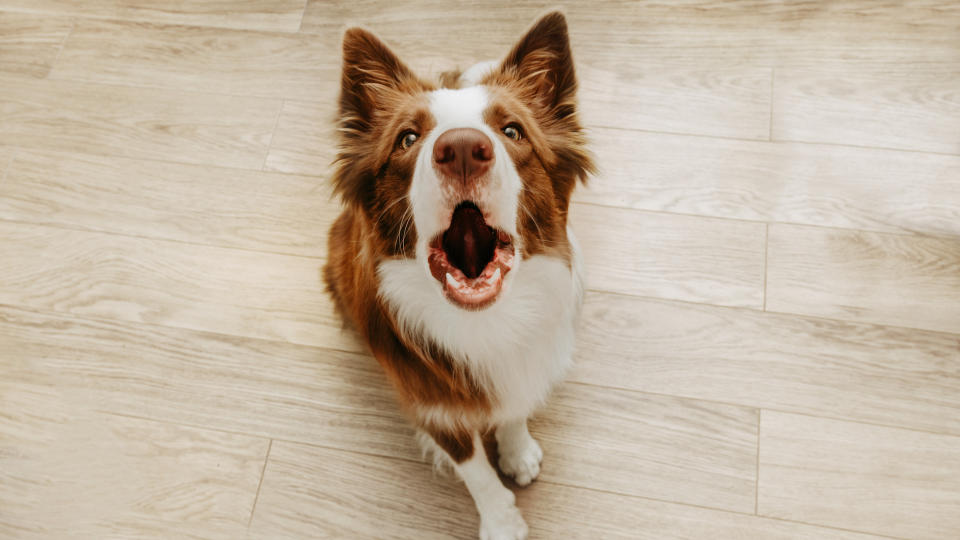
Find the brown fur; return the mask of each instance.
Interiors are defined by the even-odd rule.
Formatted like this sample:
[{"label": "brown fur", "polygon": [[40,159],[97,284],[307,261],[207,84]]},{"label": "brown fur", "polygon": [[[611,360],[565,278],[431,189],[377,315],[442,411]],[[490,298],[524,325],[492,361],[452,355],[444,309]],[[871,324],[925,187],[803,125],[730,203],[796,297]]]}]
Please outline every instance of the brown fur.
[{"label": "brown fur", "polygon": [[[377,265],[388,258],[412,258],[416,236],[407,195],[419,146],[403,149],[397,144],[399,135],[410,129],[424,136],[434,127],[425,96],[439,85],[419,79],[376,37],[362,29],[350,29],[343,38],[344,59],[340,101],[340,149],[333,185],[346,207],[330,231],[328,262],[323,277],[341,312],[365,338],[396,389],[402,404],[412,412],[426,408],[441,409],[464,421],[460,427],[420,425],[459,463],[473,455],[472,430],[485,431],[489,426],[473,425],[496,405],[491,397],[464,366],[426,337],[404,334],[378,296]],[[522,140],[505,144],[524,182],[519,229],[525,248],[524,257],[546,252],[570,260],[569,245],[565,233],[567,209],[573,187],[593,169],[575,113],[574,98],[576,84],[563,16],[551,13],[539,21],[506,58],[501,68],[486,78],[494,103],[484,120],[498,127],[514,121],[525,128]],[[457,73],[450,73],[441,82],[444,87],[457,87]]]}]

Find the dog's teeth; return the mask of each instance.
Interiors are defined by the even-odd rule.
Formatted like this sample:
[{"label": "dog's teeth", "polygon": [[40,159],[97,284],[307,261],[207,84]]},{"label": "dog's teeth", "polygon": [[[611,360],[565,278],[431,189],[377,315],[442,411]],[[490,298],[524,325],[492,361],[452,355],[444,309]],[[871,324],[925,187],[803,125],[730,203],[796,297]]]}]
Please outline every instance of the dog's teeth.
[{"label": "dog's teeth", "polygon": [[501,270],[498,266],[492,276],[485,281],[489,284],[493,284],[497,282],[501,277]]},{"label": "dog's teeth", "polygon": [[454,278],[450,272],[446,273],[446,282],[448,286],[453,287],[455,288],[459,286],[457,282]]}]

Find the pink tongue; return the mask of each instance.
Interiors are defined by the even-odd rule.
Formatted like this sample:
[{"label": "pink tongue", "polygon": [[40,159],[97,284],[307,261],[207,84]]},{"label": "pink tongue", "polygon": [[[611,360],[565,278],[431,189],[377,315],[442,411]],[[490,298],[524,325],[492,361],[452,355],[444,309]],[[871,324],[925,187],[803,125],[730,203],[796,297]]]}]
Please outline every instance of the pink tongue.
[{"label": "pink tongue", "polygon": [[486,225],[481,212],[474,205],[466,204],[457,207],[454,212],[450,226],[443,236],[442,245],[449,261],[469,278],[476,278],[493,258],[495,246],[496,236],[494,229]]}]

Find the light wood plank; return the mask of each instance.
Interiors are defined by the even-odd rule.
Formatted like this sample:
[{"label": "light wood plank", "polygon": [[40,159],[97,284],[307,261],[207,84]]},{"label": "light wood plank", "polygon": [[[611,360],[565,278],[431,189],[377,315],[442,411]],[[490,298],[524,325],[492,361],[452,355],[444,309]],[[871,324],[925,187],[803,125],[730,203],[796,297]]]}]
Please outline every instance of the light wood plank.
[{"label": "light wood plank", "polygon": [[336,97],[333,93],[327,100],[318,102],[285,101],[283,105],[265,165],[265,170],[299,174],[322,175],[327,178],[333,171],[333,163],[336,156],[335,122],[336,118]]},{"label": "light wood plank", "polygon": [[66,18],[4,12],[0,10],[0,72],[4,72],[37,77],[45,77],[58,53],[63,42],[71,28],[72,21]]},{"label": "light wood plank", "polygon": [[328,36],[256,32],[203,27],[162,25],[124,22],[80,20],[71,33],[51,73],[50,78],[170,88],[235,95],[303,99],[336,99],[340,68],[339,32]]},{"label": "light wood plank", "polygon": [[[580,80],[579,100],[584,122],[590,126],[765,140],[769,138],[771,70],[763,68],[680,67],[623,61],[620,57],[611,59],[580,54],[578,76]],[[622,138],[630,140],[632,133],[623,133]]]},{"label": "light wood plank", "polygon": [[836,72],[805,70],[780,70],[775,73],[772,139],[844,144],[960,154],[960,97],[955,90],[960,84],[960,66],[948,69],[884,71],[847,69],[840,77]]},{"label": "light wood plank", "polygon": [[51,386],[96,404],[99,410],[206,428],[217,429],[416,459],[420,457],[412,428],[403,417],[384,374],[371,356],[323,349],[126,322],[99,321],[0,306],[0,340],[7,362],[6,379],[13,384]]},{"label": "light wood plank", "polygon": [[616,208],[575,204],[571,206],[570,221],[583,250],[589,288],[629,294],[726,305],[758,308],[762,306],[765,226],[761,224],[662,214],[653,214]]},{"label": "light wood plank", "polygon": [[570,383],[561,388],[530,425],[531,432],[540,442],[545,455],[540,478],[546,481],[752,514],[755,501],[757,422],[757,410]]},{"label": "light wood plank", "polygon": [[764,515],[847,528],[906,538],[947,540],[955,538],[960,526],[960,438],[949,436],[764,411],[761,422],[759,514]]},{"label": "light wood plank", "polygon": [[463,485],[437,476],[428,464],[352,453],[277,441],[274,445],[265,471],[259,499],[250,529],[252,538],[361,538],[393,539],[420,538],[474,538],[479,525],[473,504]]},{"label": "light wood plank", "polygon": [[399,44],[406,43],[433,50],[442,44],[441,39],[427,41],[423,36],[444,35],[457,36],[457,46],[444,55],[438,48],[435,56],[448,59],[489,44],[508,47],[536,17],[552,7],[562,7],[568,18],[576,55],[590,53],[629,62],[651,63],[664,62],[687,65],[843,67],[850,64],[884,66],[895,64],[910,67],[935,64],[960,64],[957,5],[949,0],[933,0],[880,6],[861,0],[796,3],[763,2],[757,3],[719,2],[715,0],[692,0],[680,2],[577,2],[569,0],[547,3],[538,1],[449,3],[441,0],[422,0],[414,6],[365,0],[343,3],[309,0],[301,31],[319,33],[335,32],[344,26],[360,24],[374,29]]},{"label": "light wood plank", "polygon": [[280,100],[233,97],[205,94],[60,81],[40,81],[0,76],[0,143],[31,148],[110,154],[120,156],[257,169],[261,168],[280,105]]},{"label": "light wood plank", "polygon": [[579,335],[577,364],[569,379],[586,383],[709,400],[950,433],[960,435],[960,356],[956,335],[865,324],[804,318],[745,310],[634,298],[611,294],[589,293],[586,298]]},{"label": "light wood plank", "polygon": [[0,146],[0,182],[3,181],[13,161],[13,158],[16,152],[15,148],[4,146]]},{"label": "light wood plank", "polygon": [[960,235],[960,157],[943,155],[809,144],[756,142],[593,128],[588,135],[602,171],[586,187],[575,192],[576,201],[651,210],[751,220],[787,222],[888,232]]},{"label": "light wood plank", "polygon": [[542,8],[519,2],[493,5],[481,2],[451,4],[434,0],[419,1],[414,9],[405,9],[399,4],[387,4],[373,0],[363,0],[354,3],[324,2],[307,2],[300,32],[325,36],[339,35],[345,27],[363,26],[373,31],[390,45],[411,68],[419,72],[438,72],[458,67],[465,68],[475,62],[505,56],[513,42],[521,37],[522,33]]},{"label": "light wood plank", "polygon": [[29,384],[0,376],[0,480],[0,534],[5,538],[147,538],[170,537],[199,539],[240,537],[245,532],[268,449],[267,439],[222,433],[97,413],[91,410],[98,405],[59,387]]},{"label": "light wood plank", "polygon": [[[309,538],[346,536],[359,539],[428,538],[475,538],[479,520],[464,486],[451,478],[435,476],[428,465],[275,441],[251,528],[253,538]],[[657,540],[681,540],[762,538],[772,540],[869,540],[877,537],[764,518],[656,501],[538,481],[531,486],[516,490],[518,504],[530,527],[530,538],[611,538]]]},{"label": "light wood plank", "polygon": [[324,179],[319,178],[137,160],[93,155],[21,150],[0,185],[0,218],[212,245],[317,257],[325,257],[328,230],[339,213],[339,207]]},{"label": "light wood plank", "polygon": [[960,333],[960,242],[954,239],[921,238],[906,236],[781,225],[770,225],[767,288],[767,310]]},{"label": "light wood plank", "polygon": [[70,15],[85,17],[92,17],[236,28],[283,31],[296,31],[299,26],[304,4],[302,0],[194,0],[188,2],[173,2],[162,0],[0,0],[0,10],[22,11],[41,14]]},{"label": "light wood plank", "polygon": [[342,324],[320,282],[321,259],[195,245],[33,225],[0,222],[4,256],[0,258],[0,303],[90,317],[139,322],[344,349],[357,348],[355,337],[342,331]]}]

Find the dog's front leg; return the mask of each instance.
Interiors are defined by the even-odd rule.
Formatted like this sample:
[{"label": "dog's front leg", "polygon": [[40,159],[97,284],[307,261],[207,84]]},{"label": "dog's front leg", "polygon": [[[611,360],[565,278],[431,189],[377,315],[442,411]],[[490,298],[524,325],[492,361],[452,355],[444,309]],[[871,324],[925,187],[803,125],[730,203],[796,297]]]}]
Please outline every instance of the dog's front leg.
[{"label": "dog's front leg", "polygon": [[529,433],[526,418],[518,421],[507,422],[497,427],[495,434],[498,446],[499,460],[499,467],[503,473],[513,478],[519,486],[525,486],[529,484],[538,476],[543,453],[539,445]]},{"label": "dog's front leg", "polygon": [[488,460],[479,432],[465,432],[454,434],[427,430],[434,440],[449,456],[457,473],[464,482],[473,499],[479,514],[481,522],[479,536],[481,540],[522,540],[527,538],[528,528],[515,504],[515,498],[512,492],[504,486]]}]

